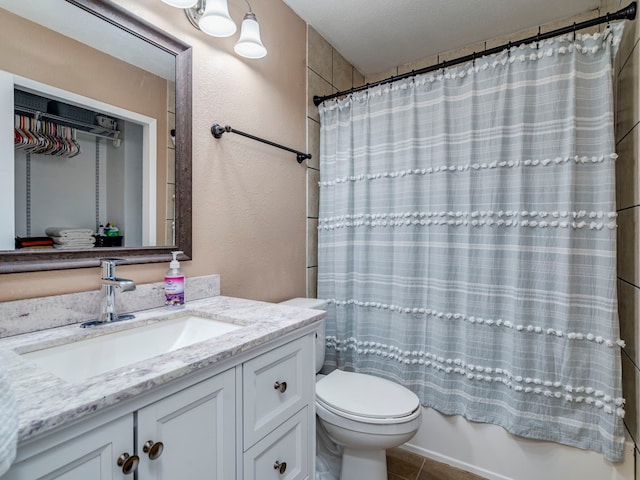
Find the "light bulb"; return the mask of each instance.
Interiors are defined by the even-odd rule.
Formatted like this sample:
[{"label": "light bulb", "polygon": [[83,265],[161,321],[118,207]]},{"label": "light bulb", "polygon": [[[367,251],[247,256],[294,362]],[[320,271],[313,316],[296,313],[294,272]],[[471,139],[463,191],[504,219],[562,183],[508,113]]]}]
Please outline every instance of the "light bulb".
[{"label": "light bulb", "polygon": [[237,28],[235,23],[229,15],[228,8],[226,0],[207,0],[204,11],[198,22],[199,28],[205,33],[217,37],[227,37],[232,35],[236,32]]},{"label": "light bulb", "polygon": [[240,37],[234,48],[234,50],[237,54],[246,58],[255,59],[264,57],[267,53],[267,51],[260,38],[260,29],[255,14],[248,12],[245,16],[242,23]]}]

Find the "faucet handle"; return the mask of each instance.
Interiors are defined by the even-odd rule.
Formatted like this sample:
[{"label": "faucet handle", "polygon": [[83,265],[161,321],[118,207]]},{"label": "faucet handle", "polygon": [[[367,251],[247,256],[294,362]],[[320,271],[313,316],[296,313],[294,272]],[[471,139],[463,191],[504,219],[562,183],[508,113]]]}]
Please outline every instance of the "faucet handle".
[{"label": "faucet handle", "polygon": [[115,276],[115,265],[124,262],[127,260],[120,258],[100,258],[103,274],[103,278],[109,278]]}]

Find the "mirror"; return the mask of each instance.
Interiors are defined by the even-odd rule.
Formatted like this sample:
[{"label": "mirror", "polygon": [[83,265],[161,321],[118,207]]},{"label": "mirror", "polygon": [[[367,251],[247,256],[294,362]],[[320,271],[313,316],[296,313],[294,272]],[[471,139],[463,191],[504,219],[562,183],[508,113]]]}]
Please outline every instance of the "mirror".
[{"label": "mirror", "polygon": [[[49,86],[33,79],[26,54],[19,59],[25,66],[17,73],[0,62],[0,130],[13,130],[13,94],[8,101],[3,83],[9,80],[15,87],[28,92],[46,93],[49,98],[85,106],[88,97],[91,101],[91,109],[100,114],[108,112],[110,116],[122,116],[142,125],[150,146],[140,147],[151,160],[151,165],[158,161],[165,173],[156,173],[153,168],[142,168],[143,199],[147,195],[146,206],[141,207],[142,215],[152,216],[156,206],[161,213],[172,208],[164,195],[172,196],[175,187],[173,231],[167,233],[164,215],[157,219],[147,218],[147,230],[156,230],[141,236],[144,240],[133,246],[125,242],[123,247],[108,246],[99,248],[47,250],[8,250],[6,233],[0,233],[0,273],[8,273],[90,267],[98,266],[100,257],[121,257],[128,264],[162,262],[169,260],[171,250],[182,250],[181,260],[191,259],[191,87],[192,56],[191,47],[110,2],[94,0],[56,0],[56,6],[51,5],[51,0],[45,0],[46,7],[39,7],[44,18],[57,16],[70,21],[60,33],[120,59],[162,77],[167,78],[166,58],[173,59],[175,75],[175,143],[167,144],[170,119],[148,114],[126,104],[106,101],[84,91],[77,93],[58,86]],[[105,81],[104,75],[98,75],[97,67],[92,79],[85,79],[83,86],[90,84],[113,98],[114,93],[107,90],[117,83]],[[0,182],[0,191],[14,192],[14,175],[4,175]],[[173,168],[167,171],[172,151],[168,154],[161,149],[172,150],[175,145],[175,183],[170,185]],[[6,14],[12,4],[31,4],[35,2],[16,2],[12,0],[0,0],[0,14]],[[56,62],[55,66],[70,68],[70,76],[76,67],[71,59]],[[13,205],[16,199],[0,197],[5,206]],[[123,81],[145,83],[137,78],[125,77]],[[6,125],[8,116],[1,113],[11,110],[10,125]],[[8,49],[18,55],[22,53],[20,47]],[[12,217],[11,240],[13,242],[15,221]],[[20,45],[19,39],[12,38],[11,45]],[[42,59],[48,53],[44,47],[41,52]],[[43,22],[35,18],[28,18],[35,23]],[[126,203],[126,198],[119,203]]]}]

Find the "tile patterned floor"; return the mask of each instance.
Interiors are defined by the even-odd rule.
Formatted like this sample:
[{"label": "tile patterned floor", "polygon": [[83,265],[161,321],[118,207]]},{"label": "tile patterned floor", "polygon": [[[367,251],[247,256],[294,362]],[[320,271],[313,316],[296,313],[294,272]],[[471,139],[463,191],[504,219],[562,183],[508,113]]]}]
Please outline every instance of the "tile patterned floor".
[{"label": "tile patterned floor", "polygon": [[387,462],[388,480],[484,480],[484,478],[477,475],[418,455],[407,451],[396,448],[387,451]]}]

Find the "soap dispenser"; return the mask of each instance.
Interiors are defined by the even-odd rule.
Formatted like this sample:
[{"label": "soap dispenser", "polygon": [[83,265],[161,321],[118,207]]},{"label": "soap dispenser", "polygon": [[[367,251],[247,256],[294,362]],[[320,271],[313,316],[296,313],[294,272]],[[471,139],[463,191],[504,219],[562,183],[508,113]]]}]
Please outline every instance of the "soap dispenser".
[{"label": "soap dispenser", "polygon": [[165,306],[171,309],[177,309],[184,308],[185,298],[184,299],[185,289],[185,279],[184,275],[180,269],[180,264],[176,257],[183,251],[172,251],[173,258],[168,271],[166,272],[164,280]]}]

